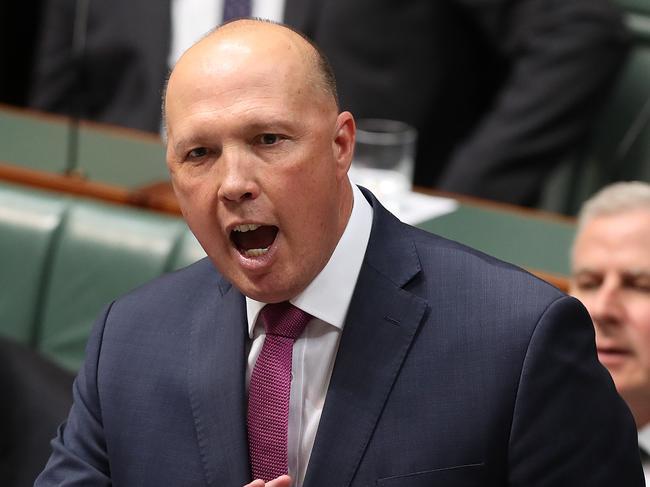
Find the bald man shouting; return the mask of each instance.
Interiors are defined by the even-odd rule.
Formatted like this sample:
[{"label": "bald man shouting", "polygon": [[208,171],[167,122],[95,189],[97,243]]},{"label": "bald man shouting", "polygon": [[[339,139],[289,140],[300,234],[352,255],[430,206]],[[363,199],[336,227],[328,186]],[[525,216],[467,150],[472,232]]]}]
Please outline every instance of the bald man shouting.
[{"label": "bald man shouting", "polygon": [[73,410],[53,443],[53,455],[36,485],[217,486],[287,487],[346,486],[643,486],[633,419],[596,356],[592,324],[579,302],[519,269],[462,246],[403,224],[385,210],[370,192],[350,184],[347,175],[354,147],[355,126],[352,114],[338,110],[335,82],[326,61],[309,41],[284,26],[244,19],[221,27],[192,47],[173,69],[166,92],[167,162],[183,215],[209,257],[185,269],[154,281],[113,302],[98,319],[88,345],[85,364],[75,383]]}]

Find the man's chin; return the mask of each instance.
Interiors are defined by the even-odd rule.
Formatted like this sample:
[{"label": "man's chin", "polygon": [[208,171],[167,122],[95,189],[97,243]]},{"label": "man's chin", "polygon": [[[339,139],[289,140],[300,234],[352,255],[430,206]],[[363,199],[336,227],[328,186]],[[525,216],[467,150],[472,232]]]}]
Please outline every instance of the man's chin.
[{"label": "man's chin", "polygon": [[598,359],[613,375],[615,371],[625,368],[633,357],[631,352],[618,349],[607,349],[609,350],[598,349]]},{"label": "man's chin", "polygon": [[298,293],[294,294],[278,288],[279,287],[273,285],[271,289],[257,286],[245,286],[241,288],[236,286],[244,295],[256,301],[267,303],[275,303],[289,300]]},{"label": "man's chin", "polygon": [[282,280],[276,273],[269,273],[261,275],[252,275],[248,273],[239,272],[229,280],[244,295],[254,300],[266,303],[273,303],[289,300],[299,293],[295,291],[294,287],[286,284]]}]

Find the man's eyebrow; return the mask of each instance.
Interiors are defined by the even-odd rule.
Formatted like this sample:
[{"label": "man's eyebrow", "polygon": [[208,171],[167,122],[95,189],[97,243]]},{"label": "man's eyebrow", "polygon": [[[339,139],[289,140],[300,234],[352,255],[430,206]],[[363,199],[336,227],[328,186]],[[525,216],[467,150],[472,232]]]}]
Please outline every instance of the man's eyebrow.
[{"label": "man's eyebrow", "polygon": [[595,274],[600,272],[590,267],[576,267],[572,269],[571,270],[571,275],[575,277],[576,276],[588,274]]},{"label": "man's eyebrow", "polygon": [[[621,276],[626,279],[646,279],[650,280],[650,270],[646,269],[630,269],[628,270],[624,270],[620,272]],[[603,274],[603,271],[589,267],[579,267],[571,270],[571,276],[572,278],[591,275],[598,275]]]},{"label": "man's eyebrow", "polygon": [[185,148],[189,146],[193,146],[207,144],[214,139],[218,132],[209,129],[204,126],[200,126],[198,129],[181,133],[172,138],[174,142],[173,147],[174,149]]},{"label": "man's eyebrow", "polygon": [[[243,134],[270,132],[285,132],[292,135],[300,131],[300,125],[298,120],[281,116],[274,116],[262,117],[256,116],[247,121],[245,114],[240,129]],[[172,144],[173,150],[177,153],[182,152],[189,147],[200,146],[209,143],[210,137],[209,132],[200,132],[189,134],[180,138]]]},{"label": "man's eyebrow", "polygon": [[629,270],[626,270],[621,274],[627,278],[632,278],[636,279],[641,278],[645,278],[650,279],[650,270],[644,269],[633,269]]},{"label": "man's eyebrow", "polygon": [[285,118],[278,117],[274,117],[261,120],[253,120],[249,123],[246,124],[246,128],[251,131],[257,131],[262,132],[272,130],[277,130],[290,131],[295,130],[297,124],[293,121]]},{"label": "man's eyebrow", "polygon": [[193,143],[194,139],[192,138],[182,138],[175,142],[172,147],[173,147],[174,152],[178,153],[181,152],[187,147],[194,144]]}]

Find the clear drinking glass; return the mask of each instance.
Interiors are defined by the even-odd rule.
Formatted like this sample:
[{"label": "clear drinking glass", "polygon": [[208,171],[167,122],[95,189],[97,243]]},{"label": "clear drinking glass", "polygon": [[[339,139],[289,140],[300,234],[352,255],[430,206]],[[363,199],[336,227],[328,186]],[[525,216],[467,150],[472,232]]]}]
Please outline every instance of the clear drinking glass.
[{"label": "clear drinking glass", "polygon": [[380,201],[390,210],[394,211],[399,208],[399,202],[400,196],[411,190],[414,165],[414,160],[417,132],[415,128],[401,121],[382,119],[358,119],[356,123],[356,141],[352,166],[349,174],[352,181],[371,190]]}]

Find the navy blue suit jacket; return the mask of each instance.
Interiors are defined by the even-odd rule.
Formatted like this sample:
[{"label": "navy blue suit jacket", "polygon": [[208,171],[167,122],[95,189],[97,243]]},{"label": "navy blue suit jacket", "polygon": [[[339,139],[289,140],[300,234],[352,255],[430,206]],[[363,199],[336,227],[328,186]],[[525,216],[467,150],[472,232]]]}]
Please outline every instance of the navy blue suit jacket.
[{"label": "navy blue suit jacket", "polygon": [[[526,272],[460,245],[400,223],[368,194],[375,211],[370,241],[347,317],[304,486],[554,486],[643,486],[634,423],[605,369],[596,361],[593,328],[581,304]],[[209,486],[240,486],[250,481],[245,420],[246,314],[244,296],[220,275],[208,260],[204,260],[149,284],[114,302],[98,320],[88,346],[86,362],[74,385],[74,403],[68,420],[53,443],[54,453],[36,485]]]}]

